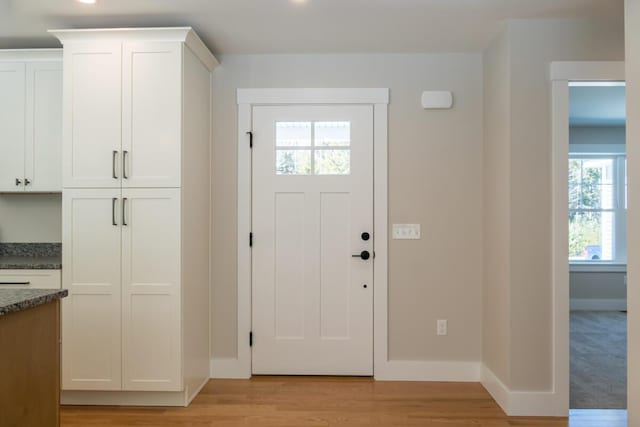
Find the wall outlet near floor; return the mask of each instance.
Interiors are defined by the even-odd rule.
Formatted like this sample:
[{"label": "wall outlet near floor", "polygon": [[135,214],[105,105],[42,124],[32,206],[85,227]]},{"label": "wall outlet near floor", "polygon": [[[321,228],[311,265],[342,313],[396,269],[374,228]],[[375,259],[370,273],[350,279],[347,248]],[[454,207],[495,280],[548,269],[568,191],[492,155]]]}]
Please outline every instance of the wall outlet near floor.
[{"label": "wall outlet near floor", "polygon": [[437,322],[437,334],[438,336],[442,336],[447,335],[447,320],[445,319],[438,319]]}]

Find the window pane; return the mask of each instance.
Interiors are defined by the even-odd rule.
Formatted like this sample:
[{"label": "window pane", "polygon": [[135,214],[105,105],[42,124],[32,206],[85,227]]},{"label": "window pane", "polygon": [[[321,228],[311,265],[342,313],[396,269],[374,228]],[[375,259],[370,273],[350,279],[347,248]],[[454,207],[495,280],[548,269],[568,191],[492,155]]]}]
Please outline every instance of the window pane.
[{"label": "window pane", "polygon": [[276,174],[281,175],[307,175],[311,173],[311,150],[276,150]]},{"label": "window pane", "polygon": [[338,122],[315,122],[314,126],[315,136],[315,146],[349,146],[351,137],[350,126],[350,122],[346,121],[340,121]]},{"label": "window pane", "polygon": [[580,207],[584,209],[610,209],[614,208],[614,189],[612,184],[585,184],[581,185]]},{"label": "window pane", "polygon": [[613,260],[614,225],[614,212],[582,212],[570,211],[569,218],[569,260],[594,261],[602,260],[609,261]]},{"label": "window pane", "polygon": [[346,175],[350,174],[350,150],[346,150],[317,150],[314,152],[315,172],[318,175]]},{"label": "window pane", "polygon": [[276,146],[286,147],[293,146],[311,146],[311,122],[276,122]]},{"label": "window pane", "polygon": [[582,206],[582,189],[580,184],[570,183],[568,192],[569,198],[569,209],[580,209]]}]

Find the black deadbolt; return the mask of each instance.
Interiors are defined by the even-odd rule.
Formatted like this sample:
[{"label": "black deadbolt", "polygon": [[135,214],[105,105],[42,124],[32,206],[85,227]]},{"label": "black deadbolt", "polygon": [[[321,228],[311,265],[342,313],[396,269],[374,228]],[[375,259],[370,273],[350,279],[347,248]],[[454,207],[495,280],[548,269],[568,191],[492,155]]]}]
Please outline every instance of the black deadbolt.
[{"label": "black deadbolt", "polygon": [[361,235],[362,240],[367,241],[370,239],[370,234],[367,232],[363,232]]}]

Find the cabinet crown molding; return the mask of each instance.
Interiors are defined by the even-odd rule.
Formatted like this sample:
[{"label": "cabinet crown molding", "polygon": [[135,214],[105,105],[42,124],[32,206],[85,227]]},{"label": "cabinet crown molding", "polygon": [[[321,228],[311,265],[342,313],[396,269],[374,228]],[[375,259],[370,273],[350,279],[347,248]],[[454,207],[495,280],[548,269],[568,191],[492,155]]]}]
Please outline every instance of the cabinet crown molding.
[{"label": "cabinet crown molding", "polygon": [[63,45],[71,43],[82,43],[99,41],[124,42],[134,42],[138,41],[155,42],[181,42],[191,49],[201,62],[211,71],[220,64],[200,38],[191,27],[135,27],[133,28],[114,28],[92,29],[58,29],[48,30],[49,33],[58,38]]},{"label": "cabinet crown molding", "polygon": [[49,62],[54,61],[62,61],[62,48],[50,48],[48,49],[6,49],[0,50],[0,61],[22,62],[43,61]]}]

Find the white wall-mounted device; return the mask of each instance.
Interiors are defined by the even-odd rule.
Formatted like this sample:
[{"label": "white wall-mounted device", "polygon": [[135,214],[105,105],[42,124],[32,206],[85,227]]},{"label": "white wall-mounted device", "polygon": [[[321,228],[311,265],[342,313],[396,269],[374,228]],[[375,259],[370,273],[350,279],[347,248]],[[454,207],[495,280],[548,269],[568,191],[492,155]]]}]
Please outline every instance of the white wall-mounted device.
[{"label": "white wall-mounted device", "polygon": [[453,95],[451,91],[425,91],[422,93],[421,102],[423,109],[448,109],[452,108],[453,104]]}]

